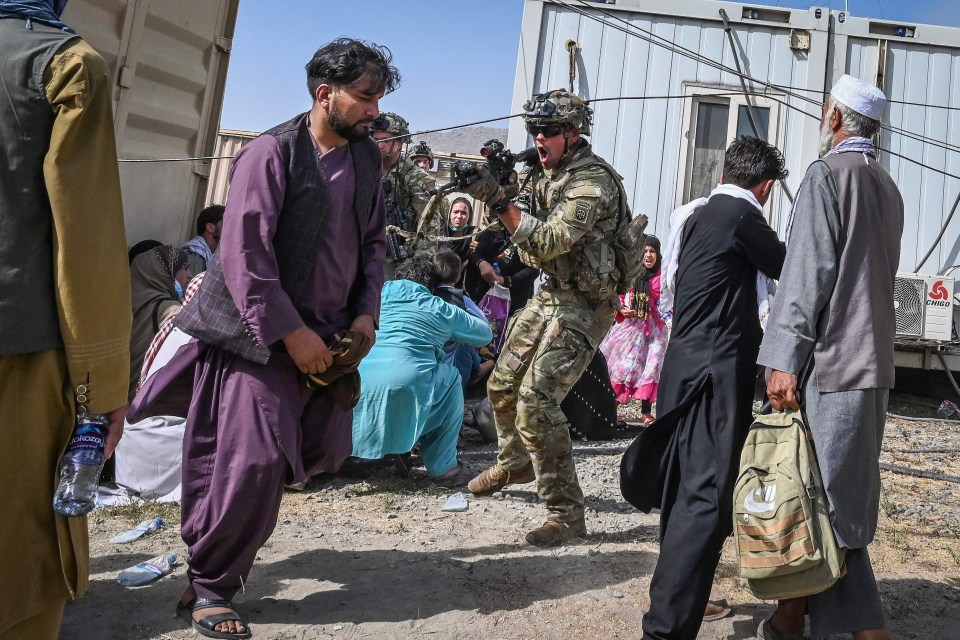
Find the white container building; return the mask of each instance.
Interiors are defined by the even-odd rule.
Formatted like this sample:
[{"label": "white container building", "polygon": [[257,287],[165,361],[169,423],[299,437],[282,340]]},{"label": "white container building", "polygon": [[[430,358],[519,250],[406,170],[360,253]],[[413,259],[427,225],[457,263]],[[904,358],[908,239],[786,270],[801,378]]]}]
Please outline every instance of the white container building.
[{"label": "white container building", "polygon": [[[650,216],[650,232],[666,239],[671,210],[693,198],[707,194],[718,181],[725,147],[739,134],[753,134],[746,110],[752,106],[762,135],[783,150],[790,174],[785,184],[794,195],[808,165],[817,158],[821,108],[825,93],[844,72],[879,86],[890,99],[879,141],[881,162],[899,186],[905,202],[905,221],[899,271],[938,274],[960,262],[960,215],[954,217],[926,263],[918,271],[917,264],[935,242],[960,194],[960,29],[856,17],[824,7],[804,10],[708,0],[526,0],[513,94],[513,107],[519,107],[533,94],[565,86],[592,103],[596,116],[590,139],[597,153],[610,162],[623,177],[633,211]],[[770,223],[783,236],[792,203],[778,186],[765,210]],[[507,145],[516,151],[532,144],[519,118],[511,120]],[[912,366],[940,366],[934,358],[898,354],[898,363]],[[749,95],[745,95],[736,68],[739,61]],[[734,46],[730,43],[721,11],[727,15]],[[960,368],[960,357],[950,366]]]}]

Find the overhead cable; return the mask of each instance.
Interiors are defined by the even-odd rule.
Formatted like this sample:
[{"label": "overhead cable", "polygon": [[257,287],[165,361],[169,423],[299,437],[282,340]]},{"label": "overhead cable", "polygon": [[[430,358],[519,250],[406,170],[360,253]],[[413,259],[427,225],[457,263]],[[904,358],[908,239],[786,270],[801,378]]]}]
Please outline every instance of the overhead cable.
[{"label": "overhead cable", "polygon": [[[821,91],[812,89],[793,87],[762,80],[741,72],[709,58],[691,49],[687,48],[634,24],[623,18],[588,3],[584,0],[575,0],[584,6],[613,20],[627,25],[628,29],[606,21],[587,11],[561,0],[550,0],[553,2],[589,19],[596,21],[608,27],[666,49],[700,63],[759,85],[774,89],[799,100],[818,106],[823,106],[820,101],[795,93],[795,91]],[[937,140],[897,127],[881,124],[881,128],[927,144],[958,153],[960,153],[960,146]],[[910,103],[919,106],[924,106],[917,103]]]}]

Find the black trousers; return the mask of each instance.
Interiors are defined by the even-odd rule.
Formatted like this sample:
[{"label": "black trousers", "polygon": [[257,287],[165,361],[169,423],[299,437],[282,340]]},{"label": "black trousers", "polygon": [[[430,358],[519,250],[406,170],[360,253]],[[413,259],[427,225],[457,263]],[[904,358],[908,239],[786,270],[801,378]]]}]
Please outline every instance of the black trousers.
[{"label": "black trousers", "polygon": [[[730,506],[721,507],[720,495],[732,495],[736,473],[725,473],[727,486],[719,486],[718,470],[739,466],[739,447],[733,442],[720,443],[718,439],[729,438],[742,443],[742,429],[731,423],[731,417],[715,415],[712,405],[714,386],[708,383],[699,399],[695,400],[679,423],[670,450],[661,515],[661,550],[650,588],[651,607],[643,619],[643,640],[695,640],[699,630],[724,542],[732,529]],[[737,460],[728,459],[735,451]],[[722,504],[731,505],[728,498]]]}]

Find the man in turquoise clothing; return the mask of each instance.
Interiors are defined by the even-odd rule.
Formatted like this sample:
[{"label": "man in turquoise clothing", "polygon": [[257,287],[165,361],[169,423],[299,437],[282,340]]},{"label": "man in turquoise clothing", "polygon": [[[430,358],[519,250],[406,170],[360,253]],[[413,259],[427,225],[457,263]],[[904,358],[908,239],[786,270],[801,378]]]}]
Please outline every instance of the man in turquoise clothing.
[{"label": "man in turquoise clothing", "polygon": [[493,335],[486,322],[436,297],[432,292],[439,280],[437,269],[428,258],[413,258],[405,261],[398,267],[395,280],[386,283],[382,291],[380,324],[375,345],[359,367],[362,384],[361,396],[353,416],[353,456],[366,459],[380,459],[387,455],[408,453],[419,441],[427,473],[443,486],[462,486],[473,476],[457,461],[456,446],[463,417],[464,401],[459,372],[453,365],[442,362],[443,345],[450,340],[476,347],[488,344]]}]

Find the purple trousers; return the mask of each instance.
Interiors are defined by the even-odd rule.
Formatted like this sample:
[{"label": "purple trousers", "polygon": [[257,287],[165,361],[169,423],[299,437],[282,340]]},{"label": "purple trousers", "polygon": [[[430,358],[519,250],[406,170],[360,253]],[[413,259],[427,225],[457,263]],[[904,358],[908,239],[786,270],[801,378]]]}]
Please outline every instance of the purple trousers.
[{"label": "purple trousers", "polygon": [[201,347],[195,359],[195,373],[184,438],[181,536],[189,548],[188,575],[198,596],[231,600],[247,578],[258,551],[274,531],[285,484],[302,481],[321,472],[336,471],[352,450],[352,412],[343,412],[324,394],[310,392],[291,360],[283,354],[273,354],[266,366],[253,363],[218,349]]}]

